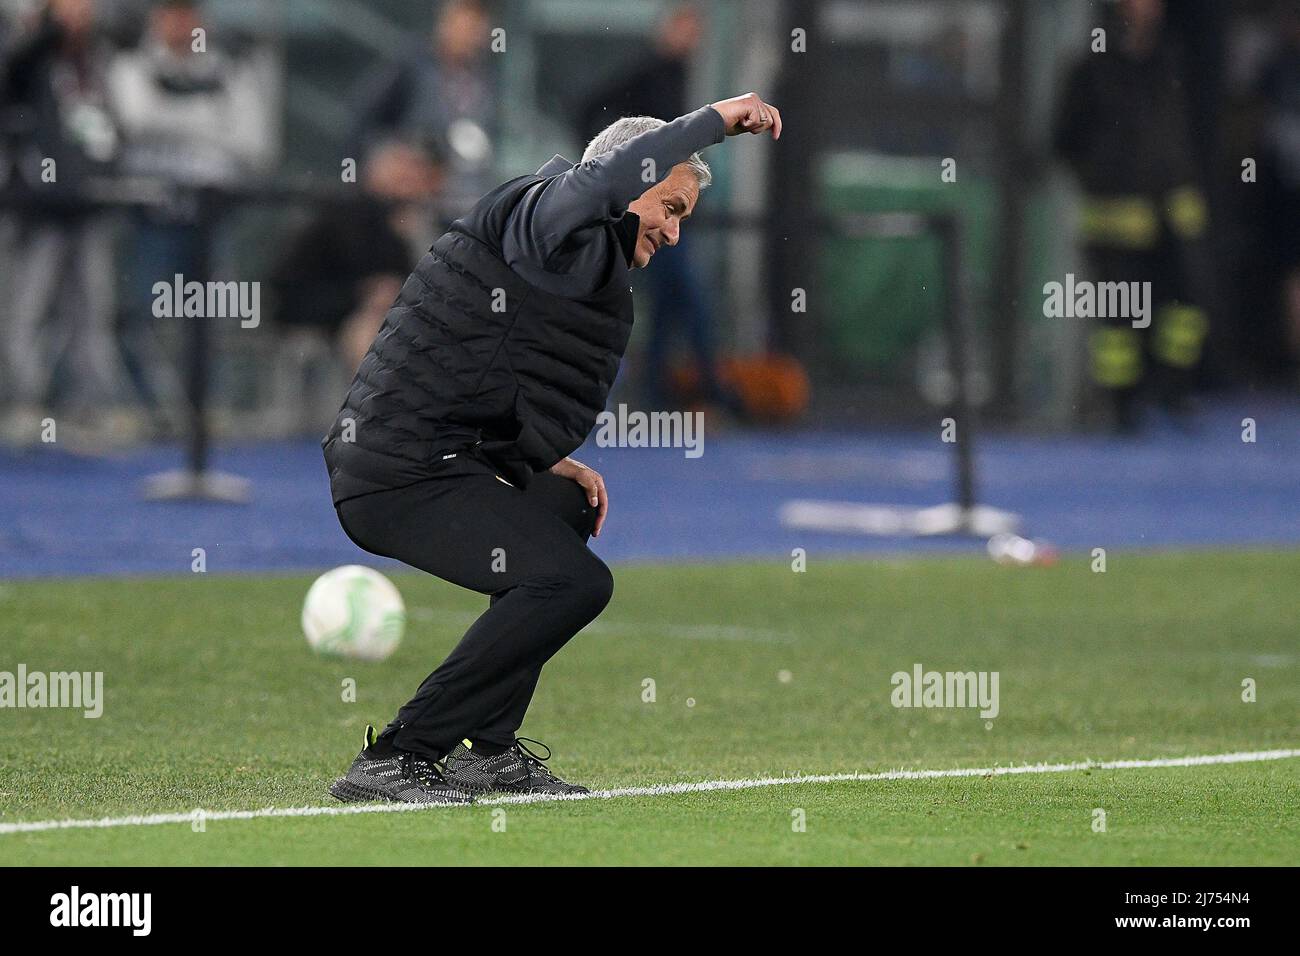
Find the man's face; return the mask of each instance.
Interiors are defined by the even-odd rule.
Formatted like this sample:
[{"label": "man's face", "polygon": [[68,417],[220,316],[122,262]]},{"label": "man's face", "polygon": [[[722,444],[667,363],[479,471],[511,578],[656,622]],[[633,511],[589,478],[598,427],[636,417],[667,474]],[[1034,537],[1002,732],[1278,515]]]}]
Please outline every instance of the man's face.
[{"label": "man's face", "polygon": [[157,8],[152,15],[152,32],[159,42],[175,53],[181,54],[191,51],[193,39],[193,31],[202,25],[197,8],[182,6]]},{"label": "man's face", "polygon": [[435,28],[435,45],[442,57],[454,64],[470,63],[485,47],[488,41],[489,23],[482,11],[472,4],[454,4],[445,9]]},{"label": "man's face", "polygon": [[90,33],[94,22],[94,0],[52,0],[50,8],[54,18],[68,34],[79,37]]},{"label": "man's face", "polygon": [[684,59],[693,54],[700,44],[704,26],[703,21],[698,11],[690,7],[683,7],[673,12],[663,21],[658,38],[660,49],[670,57]]},{"label": "man's face", "polygon": [[406,143],[391,143],[377,149],[366,161],[365,187],[371,194],[390,200],[409,202],[423,201],[437,195],[442,186],[443,176],[441,168],[422,151]]},{"label": "man's face", "polygon": [[677,165],[664,180],[649,189],[628,206],[629,210],[640,217],[637,240],[633,255],[633,268],[644,268],[658,249],[664,245],[674,245],[678,242],[682,223],[691,215],[698,200],[699,186],[696,176],[686,165]]},{"label": "man's face", "polygon": [[1135,30],[1144,31],[1157,27],[1162,23],[1164,16],[1164,0],[1122,0],[1121,5],[1123,20]]}]

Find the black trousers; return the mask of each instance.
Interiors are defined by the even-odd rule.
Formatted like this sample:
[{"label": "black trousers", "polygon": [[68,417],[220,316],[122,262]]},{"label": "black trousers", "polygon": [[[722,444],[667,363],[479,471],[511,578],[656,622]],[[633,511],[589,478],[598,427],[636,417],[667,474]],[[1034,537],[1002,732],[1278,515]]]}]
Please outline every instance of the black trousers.
[{"label": "black trousers", "polygon": [[492,596],[488,608],[472,625],[452,652],[426,679],[381,735],[398,747],[440,759],[464,737],[505,747],[512,744],[531,700],[543,665],[608,604],[614,584],[608,567],[586,546],[597,512],[576,482],[547,473],[536,474],[525,491],[506,484],[470,451],[443,465],[439,476],[406,487],[367,494],[338,503],[341,526],[357,545],[374,554],[394,558],[452,583]]},{"label": "black trousers", "polygon": [[1171,404],[1184,399],[1194,384],[1207,330],[1202,285],[1193,272],[1198,249],[1185,247],[1166,234],[1152,250],[1130,250],[1091,245],[1085,250],[1090,276],[1097,281],[1151,283],[1151,325],[1145,329],[1134,329],[1131,316],[1116,316],[1101,320],[1090,338],[1090,356],[1094,382],[1111,401],[1120,421],[1131,421],[1137,400],[1145,394]]}]

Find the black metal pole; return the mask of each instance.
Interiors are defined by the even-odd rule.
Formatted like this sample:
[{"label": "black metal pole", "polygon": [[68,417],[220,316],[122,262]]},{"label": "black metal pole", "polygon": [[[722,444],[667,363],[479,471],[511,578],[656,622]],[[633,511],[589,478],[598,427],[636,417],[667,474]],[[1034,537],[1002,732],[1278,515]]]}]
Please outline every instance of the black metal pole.
[{"label": "black metal pole", "polygon": [[936,224],[942,247],[944,293],[943,320],[947,345],[949,370],[953,380],[950,414],[956,424],[955,434],[956,476],[956,500],[962,511],[962,520],[968,525],[976,502],[973,455],[975,425],[973,408],[967,392],[968,345],[965,333],[962,287],[961,227],[959,217],[955,214],[939,220]]},{"label": "black metal pole", "polygon": [[[209,463],[211,444],[208,415],[208,403],[214,353],[213,316],[209,315],[205,304],[192,316],[181,315],[181,319],[188,326],[185,338],[186,354],[184,360],[188,431],[185,442],[185,465],[181,470],[161,473],[146,479],[145,496],[152,500],[197,500],[240,504],[249,500],[250,486],[246,479],[210,470]],[[194,275],[181,277],[183,282],[207,283],[211,279],[212,259],[212,239],[217,218],[228,206],[228,198],[213,190],[202,190],[189,198],[189,210],[193,218],[189,225],[197,232],[199,252]],[[182,288],[182,303],[186,297]]]},{"label": "black metal pole", "polygon": [[[209,444],[207,404],[211,357],[211,321],[206,309],[199,310],[200,314],[187,320],[191,326],[188,339],[187,394],[189,405],[188,465],[192,474],[198,478],[207,471]],[[210,265],[209,232],[207,222],[212,210],[206,197],[200,196],[196,204],[196,218],[193,226],[199,233],[199,274],[192,278],[204,283],[209,279]]]},{"label": "black metal pole", "polygon": [[993,387],[991,410],[1005,418],[1014,417],[1016,410],[1015,384],[1020,334],[1020,297],[1025,256],[1026,203],[1028,192],[1037,174],[1025,140],[1027,105],[1026,81],[1029,5],[1028,0],[1006,0],[1004,8],[1004,28],[1001,39],[1000,92],[998,100],[996,128],[1000,157],[997,169],[999,208],[999,250],[995,267],[995,283],[1000,292],[1000,307],[993,309],[990,318],[991,364]]}]

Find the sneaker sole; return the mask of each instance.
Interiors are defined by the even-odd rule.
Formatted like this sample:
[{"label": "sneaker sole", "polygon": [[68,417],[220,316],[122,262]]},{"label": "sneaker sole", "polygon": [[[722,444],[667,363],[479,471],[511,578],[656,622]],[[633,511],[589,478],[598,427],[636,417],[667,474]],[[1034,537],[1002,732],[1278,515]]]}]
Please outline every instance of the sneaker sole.
[{"label": "sneaker sole", "polygon": [[[344,777],[340,777],[328,788],[330,794],[342,802],[379,802],[414,803],[417,801],[403,801],[395,798],[383,790],[359,784]],[[463,805],[472,802],[472,796],[470,800],[444,799],[434,799],[418,802],[439,805]]]}]

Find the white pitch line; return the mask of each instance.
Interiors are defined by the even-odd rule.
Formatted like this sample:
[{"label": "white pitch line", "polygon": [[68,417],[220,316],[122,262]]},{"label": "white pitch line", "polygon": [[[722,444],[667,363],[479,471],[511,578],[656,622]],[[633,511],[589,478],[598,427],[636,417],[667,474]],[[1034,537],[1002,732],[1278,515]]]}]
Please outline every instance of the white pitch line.
[{"label": "white pitch line", "polygon": [[[841,773],[785,777],[706,781],[613,789],[572,796],[533,794],[509,795],[478,800],[472,806],[576,801],[752,789],[773,786],[828,783],[935,779],[1057,773],[1090,770],[1117,770],[1185,767],[1279,760],[1300,757],[1300,748],[1138,760],[1091,761],[984,768],[964,768],[940,770],[902,770],[868,773]],[[247,819],[354,815],[370,813],[413,812],[448,809],[448,805],[424,805],[376,803],[307,807],[225,811],[198,811],[102,818],[0,823],[0,835],[70,829],[93,829]]]}]

